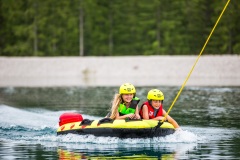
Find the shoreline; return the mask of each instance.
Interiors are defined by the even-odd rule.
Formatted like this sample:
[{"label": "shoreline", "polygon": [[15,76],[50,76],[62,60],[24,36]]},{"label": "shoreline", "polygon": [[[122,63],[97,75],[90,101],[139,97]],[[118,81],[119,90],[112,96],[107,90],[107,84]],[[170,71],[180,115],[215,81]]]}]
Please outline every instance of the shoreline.
[{"label": "shoreline", "polygon": [[[129,82],[137,86],[182,86],[197,58],[197,56],[184,56],[136,56],[102,57],[0,57],[0,87],[52,87],[81,86],[86,87],[115,86],[119,86],[123,83]],[[240,86],[240,56],[236,55],[202,55],[191,74],[185,86]]]}]

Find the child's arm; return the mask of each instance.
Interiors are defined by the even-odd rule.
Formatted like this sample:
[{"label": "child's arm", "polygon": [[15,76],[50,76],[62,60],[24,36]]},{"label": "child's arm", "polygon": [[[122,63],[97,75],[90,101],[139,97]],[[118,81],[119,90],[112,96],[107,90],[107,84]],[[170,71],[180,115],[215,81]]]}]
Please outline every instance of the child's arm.
[{"label": "child's arm", "polygon": [[115,120],[116,119],[121,119],[130,118],[131,119],[135,117],[135,114],[128,114],[121,116],[120,117],[119,112],[117,112]]},{"label": "child's arm", "polygon": [[138,106],[137,104],[135,112],[135,119],[140,119],[139,111]]},{"label": "child's arm", "polygon": [[148,110],[148,109],[147,105],[143,105],[142,108],[142,112],[143,116],[142,114],[143,117],[141,118],[145,119],[149,119]]},{"label": "child's arm", "polygon": [[[179,125],[178,124],[171,116],[167,115],[167,117],[166,117],[169,123],[171,123],[174,127],[175,128],[179,128]],[[163,115],[167,114],[166,113],[166,112],[163,108]]]}]

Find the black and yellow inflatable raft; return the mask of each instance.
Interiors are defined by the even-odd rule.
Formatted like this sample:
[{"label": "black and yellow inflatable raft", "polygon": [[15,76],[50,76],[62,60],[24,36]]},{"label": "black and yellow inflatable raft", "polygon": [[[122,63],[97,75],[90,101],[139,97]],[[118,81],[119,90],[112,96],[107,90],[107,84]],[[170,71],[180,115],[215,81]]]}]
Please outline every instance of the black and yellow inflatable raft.
[{"label": "black and yellow inflatable raft", "polygon": [[65,113],[60,116],[59,120],[59,127],[57,131],[57,135],[61,135],[70,133],[82,135],[91,134],[95,136],[104,136],[124,138],[148,138],[165,136],[171,134],[175,132],[173,125],[167,122],[160,123],[162,122],[155,120],[113,120],[109,118],[105,118],[100,120],[95,120],[83,119],[81,114],[75,113]]}]

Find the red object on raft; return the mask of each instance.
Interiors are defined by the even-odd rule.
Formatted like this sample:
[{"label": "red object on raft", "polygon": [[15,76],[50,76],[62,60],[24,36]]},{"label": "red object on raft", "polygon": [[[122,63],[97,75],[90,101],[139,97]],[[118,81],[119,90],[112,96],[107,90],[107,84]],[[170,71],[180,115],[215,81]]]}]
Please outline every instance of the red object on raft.
[{"label": "red object on raft", "polygon": [[83,119],[82,115],[78,113],[63,113],[59,118],[59,126],[61,126],[67,123],[78,122],[82,121]]}]

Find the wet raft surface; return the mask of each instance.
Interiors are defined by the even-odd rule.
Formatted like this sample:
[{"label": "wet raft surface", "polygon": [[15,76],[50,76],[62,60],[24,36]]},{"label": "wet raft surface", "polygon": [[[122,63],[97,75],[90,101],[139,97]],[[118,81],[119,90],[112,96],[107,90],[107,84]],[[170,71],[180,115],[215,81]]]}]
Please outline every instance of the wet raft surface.
[{"label": "wet raft surface", "polygon": [[169,123],[167,122],[162,123],[158,121],[154,120],[112,120],[108,118],[105,118],[101,120],[90,120],[86,119],[81,122],[68,123],[63,125],[59,127],[57,134],[60,135],[67,134],[69,133],[83,135],[90,134],[96,136],[107,136],[111,137],[128,138],[147,138],[166,136],[166,135],[173,134],[175,131],[174,127]]}]

